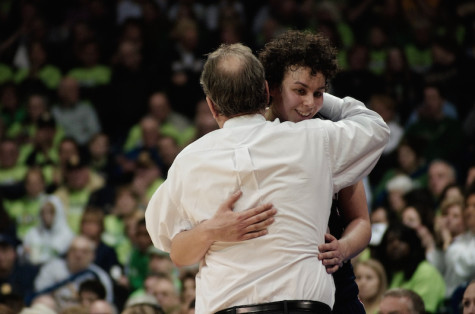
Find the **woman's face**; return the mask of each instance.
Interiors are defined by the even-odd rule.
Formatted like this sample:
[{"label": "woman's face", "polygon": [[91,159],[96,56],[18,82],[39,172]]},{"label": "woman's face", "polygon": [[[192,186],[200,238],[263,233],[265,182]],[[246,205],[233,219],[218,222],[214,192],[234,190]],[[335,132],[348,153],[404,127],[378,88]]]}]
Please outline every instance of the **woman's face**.
[{"label": "woman's face", "polygon": [[403,223],[411,228],[415,229],[421,225],[422,224],[421,219],[418,212],[417,211],[414,207],[410,206],[405,209],[404,210],[402,214],[402,219]]},{"label": "woman's face", "polygon": [[32,197],[36,197],[42,193],[45,189],[45,183],[41,173],[34,171],[31,172],[27,174],[25,186],[27,194]]},{"label": "woman's face", "polygon": [[119,215],[128,216],[132,214],[135,210],[137,207],[137,202],[132,193],[130,190],[124,190],[118,194],[116,201],[116,207],[118,211],[117,214]]},{"label": "woman's face", "polygon": [[187,304],[193,300],[195,298],[196,294],[196,284],[194,279],[190,278],[186,278],[183,283],[183,291],[182,295],[184,299]]},{"label": "woman's face", "polygon": [[359,290],[359,297],[363,300],[367,300],[373,298],[378,294],[379,290],[379,278],[375,270],[368,266],[363,264],[359,264],[355,270],[356,282],[358,286]]},{"label": "woman's face", "polygon": [[272,104],[274,112],[281,121],[288,121],[297,122],[312,118],[322,108],[323,102],[323,94],[325,90],[325,78],[320,72],[316,76],[311,75],[311,70],[307,67],[298,67],[300,68],[287,70],[283,80],[281,86],[270,91],[272,98]]},{"label": "woman's face", "polygon": [[402,260],[407,256],[409,255],[410,251],[410,249],[409,244],[401,240],[400,240],[398,235],[392,232],[391,231],[388,235],[387,240],[386,253],[390,260],[397,263],[397,262]]},{"label": "woman's face", "polygon": [[102,228],[101,224],[98,220],[94,219],[84,219],[81,224],[81,234],[85,235],[91,239],[95,239],[99,237],[102,232]]},{"label": "woman's face", "polygon": [[101,135],[97,137],[90,143],[89,150],[90,154],[94,157],[99,157],[106,156],[109,150],[109,141],[107,136],[105,135]]},{"label": "woman's face", "polygon": [[452,205],[452,206],[448,208],[446,214],[442,214],[445,219],[447,227],[452,234],[460,234],[464,232],[465,224],[464,226],[463,212],[463,208],[462,208],[458,205]]},{"label": "woman's face", "polygon": [[45,203],[41,209],[40,212],[41,220],[42,218],[45,227],[50,229],[53,224],[55,216],[55,208],[53,204],[51,203]]},{"label": "woman's face", "polygon": [[388,52],[388,60],[387,64],[388,64],[390,70],[394,72],[400,72],[405,69],[404,68],[405,65],[403,55],[401,50],[397,49],[390,49]]},{"label": "woman's face", "polygon": [[402,169],[407,172],[411,172],[416,164],[417,162],[417,157],[415,153],[411,148],[410,146],[406,145],[401,145],[398,150],[398,161]]},{"label": "woman's face", "polygon": [[388,223],[388,219],[386,211],[383,207],[379,207],[374,210],[371,213],[370,219],[372,224],[375,223]]},{"label": "woman's face", "polygon": [[37,95],[34,95],[29,98],[28,102],[27,107],[28,114],[32,121],[37,121],[42,114],[47,110],[45,101],[42,97]]}]

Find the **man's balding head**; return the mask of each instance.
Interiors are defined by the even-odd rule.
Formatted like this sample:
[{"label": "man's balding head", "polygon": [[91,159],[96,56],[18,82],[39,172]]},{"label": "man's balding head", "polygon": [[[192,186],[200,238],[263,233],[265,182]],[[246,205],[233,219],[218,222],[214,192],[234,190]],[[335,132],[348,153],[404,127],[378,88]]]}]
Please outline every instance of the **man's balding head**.
[{"label": "man's balding head", "polygon": [[241,44],[236,44],[226,45],[222,44],[216,51],[210,53],[204,67],[201,77],[200,82],[207,97],[213,102],[216,113],[229,118],[235,116],[245,114],[262,112],[265,108],[268,101],[268,97],[263,66],[249,48]]}]

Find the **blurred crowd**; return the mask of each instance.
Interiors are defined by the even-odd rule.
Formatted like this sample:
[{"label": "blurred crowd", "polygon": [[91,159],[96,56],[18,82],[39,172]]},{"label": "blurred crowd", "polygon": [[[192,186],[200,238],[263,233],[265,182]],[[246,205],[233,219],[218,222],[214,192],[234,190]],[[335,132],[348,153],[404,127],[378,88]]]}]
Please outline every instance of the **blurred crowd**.
[{"label": "blurred crowd", "polygon": [[196,266],[176,269],[167,254],[154,248],[145,227],[144,211],[153,192],[166,179],[169,166],[183,147],[218,127],[207,107],[198,79],[207,53],[224,43],[242,42],[257,52],[274,36],[289,28],[325,33],[338,49],[340,72],[328,85],[328,92],[340,97],[352,96],[380,114],[391,128],[391,139],[374,170],[365,180],[373,234],[369,248],[353,261],[362,300],[369,313],[376,313],[383,293],[390,288],[407,288],[421,296],[429,313],[461,313],[463,292],[475,273],[475,94],[471,89],[475,87],[475,3],[469,0],[336,0],[217,0],[0,0],[0,313],[133,313],[134,307],[148,307],[147,313],[193,313]]}]

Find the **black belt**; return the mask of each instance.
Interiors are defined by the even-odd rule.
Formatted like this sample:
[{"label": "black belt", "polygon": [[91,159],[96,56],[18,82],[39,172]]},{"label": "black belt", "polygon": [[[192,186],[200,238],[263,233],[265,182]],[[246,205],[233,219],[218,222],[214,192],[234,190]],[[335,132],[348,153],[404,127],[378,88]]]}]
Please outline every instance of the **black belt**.
[{"label": "black belt", "polygon": [[216,314],[229,314],[250,313],[273,312],[289,313],[291,311],[299,310],[311,313],[323,313],[321,314],[331,313],[331,308],[327,304],[317,301],[285,300],[287,301],[282,301],[267,303],[251,305],[237,306],[222,310],[215,313]]}]

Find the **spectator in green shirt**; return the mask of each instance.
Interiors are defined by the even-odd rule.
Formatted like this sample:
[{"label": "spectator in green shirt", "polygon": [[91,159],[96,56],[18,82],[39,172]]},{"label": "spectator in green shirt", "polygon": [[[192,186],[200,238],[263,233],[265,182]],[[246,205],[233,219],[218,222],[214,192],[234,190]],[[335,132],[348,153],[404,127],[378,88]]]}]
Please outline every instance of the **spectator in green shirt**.
[{"label": "spectator in green shirt", "polygon": [[402,288],[414,291],[423,299],[425,306],[427,312],[432,313],[436,312],[444,299],[446,286],[443,278],[440,272],[425,259],[425,252],[420,239],[416,231],[398,222],[389,226],[377,250],[378,254],[378,258],[384,266],[388,277],[389,289],[396,288]]},{"label": "spectator in green shirt", "polygon": [[148,249],[152,244],[152,242],[146,228],[145,221],[144,218],[139,220],[136,224],[136,228],[133,241],[134,247],[133,247],[130,259],[126,266],[127,271],[127,275],[129,282],[130,291],[134,291],[142,287],[145,279],[147,275],[148,271],[149,258]]}]

